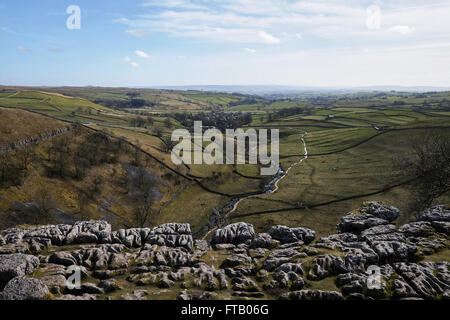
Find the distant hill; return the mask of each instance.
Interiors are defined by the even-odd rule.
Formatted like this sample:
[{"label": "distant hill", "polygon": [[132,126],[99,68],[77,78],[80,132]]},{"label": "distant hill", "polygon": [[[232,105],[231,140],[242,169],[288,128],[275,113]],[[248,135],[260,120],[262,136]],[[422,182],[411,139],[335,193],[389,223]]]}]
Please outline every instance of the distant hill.
[{"label": "distant hill", "polygon": [[412,92],[450,91],[450,87],[413,86],[412,87],[404,86],[372,86],[350,87],[320,87],[298,86],[268,85],[236,85],[232,86],[224,85],[191,85],[187,86],[161,86],[149,87],[155,89],[178,90],[189,90],[215,92],[220,92],[250,94],[257,94],[261,95],[272,94],[316,93],[351,93],[362,92],[385,91]]}]

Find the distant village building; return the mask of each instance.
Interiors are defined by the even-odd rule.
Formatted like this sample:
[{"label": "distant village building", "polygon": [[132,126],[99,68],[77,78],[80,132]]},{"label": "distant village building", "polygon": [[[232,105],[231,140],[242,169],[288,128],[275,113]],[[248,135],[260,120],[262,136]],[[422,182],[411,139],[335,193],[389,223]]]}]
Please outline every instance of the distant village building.
[{"label": "distant village building", "polygon": [[335,115],[328,115],[326,118],[326,120],[330,120],[335,118]]}]

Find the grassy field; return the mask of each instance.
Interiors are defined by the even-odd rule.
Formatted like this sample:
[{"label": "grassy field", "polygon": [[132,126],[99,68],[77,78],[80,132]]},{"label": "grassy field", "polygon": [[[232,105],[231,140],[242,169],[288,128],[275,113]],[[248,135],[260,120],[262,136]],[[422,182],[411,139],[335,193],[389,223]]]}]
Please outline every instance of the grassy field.
[{"label": "grassy field", "polygon": [[[126,140],[138,146],[153,157],[147,164],[148,169],[167,183],[163,198],[155,206],[156,222],[189,222],[196,233],[209,223],[211,214],[227,205],[232,198],[251,193],[260,193],[269,177],[260,177],[260,165],[173,165],[169,153],[163,151],[163,138],[169,136],[173,129],[183,127],[172,118],[170,128],[165,123],[172,112],[195,112],[213,110],[250,112],[253,116],[249,128],[280,128],[280,155],[282,168],[286,169],[300,160],[305,151],[300,138],[307,131],[305,136],[309,158],[300,165],[294,167],[280,183],[278,191],[272,194],[263,194],[241,201],[232,216],[232,221],[246,221],[254,224],[260,232],[275,224],[310,227],[322,235],[333,232],[336,224],[343,214],[358,207],[364,200],[379,200],[399,207],[402,211],[400,222],[407,222],[415,214],[408,209],[410,194],[407,188],[401,186],[382,191],[403,181],[404,177],[393,168],[393,158],[411,152],[414,141],[437,127],[440,133],[449,134],[450,120],[448,106],[449,93],[408,94],[404,93],[380,93],[317,97],[299,97],[293,100],[271,100],[258,97],[224,93],[117,88],[7,88],[0,92],[0,106],[23,108],[68,121],[82,123],[89,127]],[[0,109],[0,129],[5,133],[0,136],[7,143],[16,141],[22,137],[39,133],[63,124],[55,120],[42,121],[37,115],[18,110]],[[73,194],[79,186],[77,182],[56,180],[47,185],[58,194],[58,201],[64,210],[77,211]],[[33,187],[41,169],[35,169],[21,187],[2,191],[1,208],[6,211],[11,201],[29,201],[32,197],[24,191]],[[147,105],[142,108],[115,109],[103,106],[100,102],[116,101],[128,102],[131,92],[138,99],[143,99]],[[130,120],[143,112],[152,114],[153,124],[138,128],[131,126]],[[131,215],[130,205],[124,200],[113,204],[112,208],[128,219]],[[106,202],[108,193],[121,198],[112,181],[108,180],[100,201]],[[105,178],[120,167],[110,166],[97,169]],[[92,203],[89,210],[96,219],[105,215],[98,210],[98,203]],[[294,113],[283,115],[284,110],[301,107]],[[448,204],[448,195],[440,199]],[[275,115],[270,122],[268,113]],[[155,134],[156,129],[160,129],[160,135]],[[168,168],[186,177],[179,176]]]},{"label": "grassy field", "polygon": [[26,138],[33,137],[43,133],[48,133],[55,129],[66,127],[68,124],[36,114],[34,114],[18,109],[14,109],[0,108],[0,147]]}]

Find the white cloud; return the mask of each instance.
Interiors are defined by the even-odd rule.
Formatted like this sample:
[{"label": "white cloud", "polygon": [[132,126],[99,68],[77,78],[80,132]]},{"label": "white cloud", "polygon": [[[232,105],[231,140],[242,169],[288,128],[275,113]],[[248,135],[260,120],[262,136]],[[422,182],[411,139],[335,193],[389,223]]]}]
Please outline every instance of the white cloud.
[{"label": "white cloud", "polygon": [[142,7],[160,7],[169,8],[188,9],[204,9],[205,7],[201,5],[197,4],[194,4],[193,2],[185,0],[152,0],[154,1],[149,1],[141,4]]},{"label": "white cloud", "polygon": [[25,52],[30,52],[30,49],[27,48],[22,46],[23,45],[20,45],[16,48],[20,51]]},{"label": "white cloud", "polygon": [[128,56],[125,56],[123,60],[128,63],[130,63],[128,64],[134,68],[140,67],[139,66],[139,64],[134,61]]},{"label": "white cloud", "polygon": [[256,53],[256,50],[254,49],[249,48],[245,48],[245,51],[251,53]]},{"label": "white cloud", "polygon": [[145,52],[140,50],[136,50],[135,53],[138,57],[145,59],[147,59],[151,58],[151,56]]},{"label": "white cloud", "polygon": [[366,25],[369,30],[377,30],[381,29],[381,25],[382,13],[381,8],[377,5],[370,5],[366,10],[367,15],[366,20]]},{"label": "white cloud", "polygon": [[258,35],[262,40],[264,42],[268,44],[276,44],[280,43],[280,41],[279,39],[275,37],[270,34],[269,34],[264,31],[260,31],[259,30]]},{"label": "white cloud", "polygon": [[397,32],[406,35],[404,34],[409,34],[414,32],[416,28],[403,25],[396,25],[398,26],[394,26],[389,29],[391,31]]},{"label": "white cloud", "polygon": [[[331,41],[326,45],[337,47],[349,42],[359,48],[375,44],[382,44],[388,46],[395,45],[398,40],[398,34],[414,34],[415,38],[408,41],[424,42],[429,40],[443,41],[449,37],[444,30],[450,30],[450,2],[443,0],[431,0],[424,2],[413,0],[370,1],[362,0],[341,1],[335,0],[225,0],[221,1],[189,0],[155,0],[145,2],[138,15],[121,17],[115,21],[126,26],[128,30],[139,30],[138,34],[145,33],[163,33],[182,38],[190,38],[206,42],[225,43],[268,44],[294,43],[303,38],[322,45],[327,41]],[[316,43],[308,43],[308,45],[314,47]],[[371,2],[377,5],[370,7]]]},{"label": "white cloud", "polygon": [[127,30],[124,32],[135,37],[142,38],[146,35],[146,32],[139,30]]}]

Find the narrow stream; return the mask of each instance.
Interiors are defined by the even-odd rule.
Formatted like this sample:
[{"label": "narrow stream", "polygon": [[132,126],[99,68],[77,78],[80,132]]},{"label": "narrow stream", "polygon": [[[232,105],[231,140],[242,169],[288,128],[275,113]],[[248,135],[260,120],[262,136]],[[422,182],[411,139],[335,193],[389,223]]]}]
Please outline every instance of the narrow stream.
[{"label": "narrow stream", "polygon": [[268,194],[272,194],[279,190],[279,182],[287,176],[292,168],[300,164],[308,158],[307,145],[305,139],[307,132],[304,132],[301,137],[301,142],[304,148],[304,155],[299,161],[294,163],[290,165],[286,171],[285,171],[280,168],[275,176],[269,183],[264,186],[264,190],[262,193],[254,195],[242,197],[237,197],[230,200],[227,205],[222,208],[214,213],[210,218],[209,224],[202,229],[196,236],[196,238],[200,237],[204,239],[212,232],[217,229],[217,219],[229,216],[236,211],[241,201],[252,198],[257,197],[261,195]]}]

